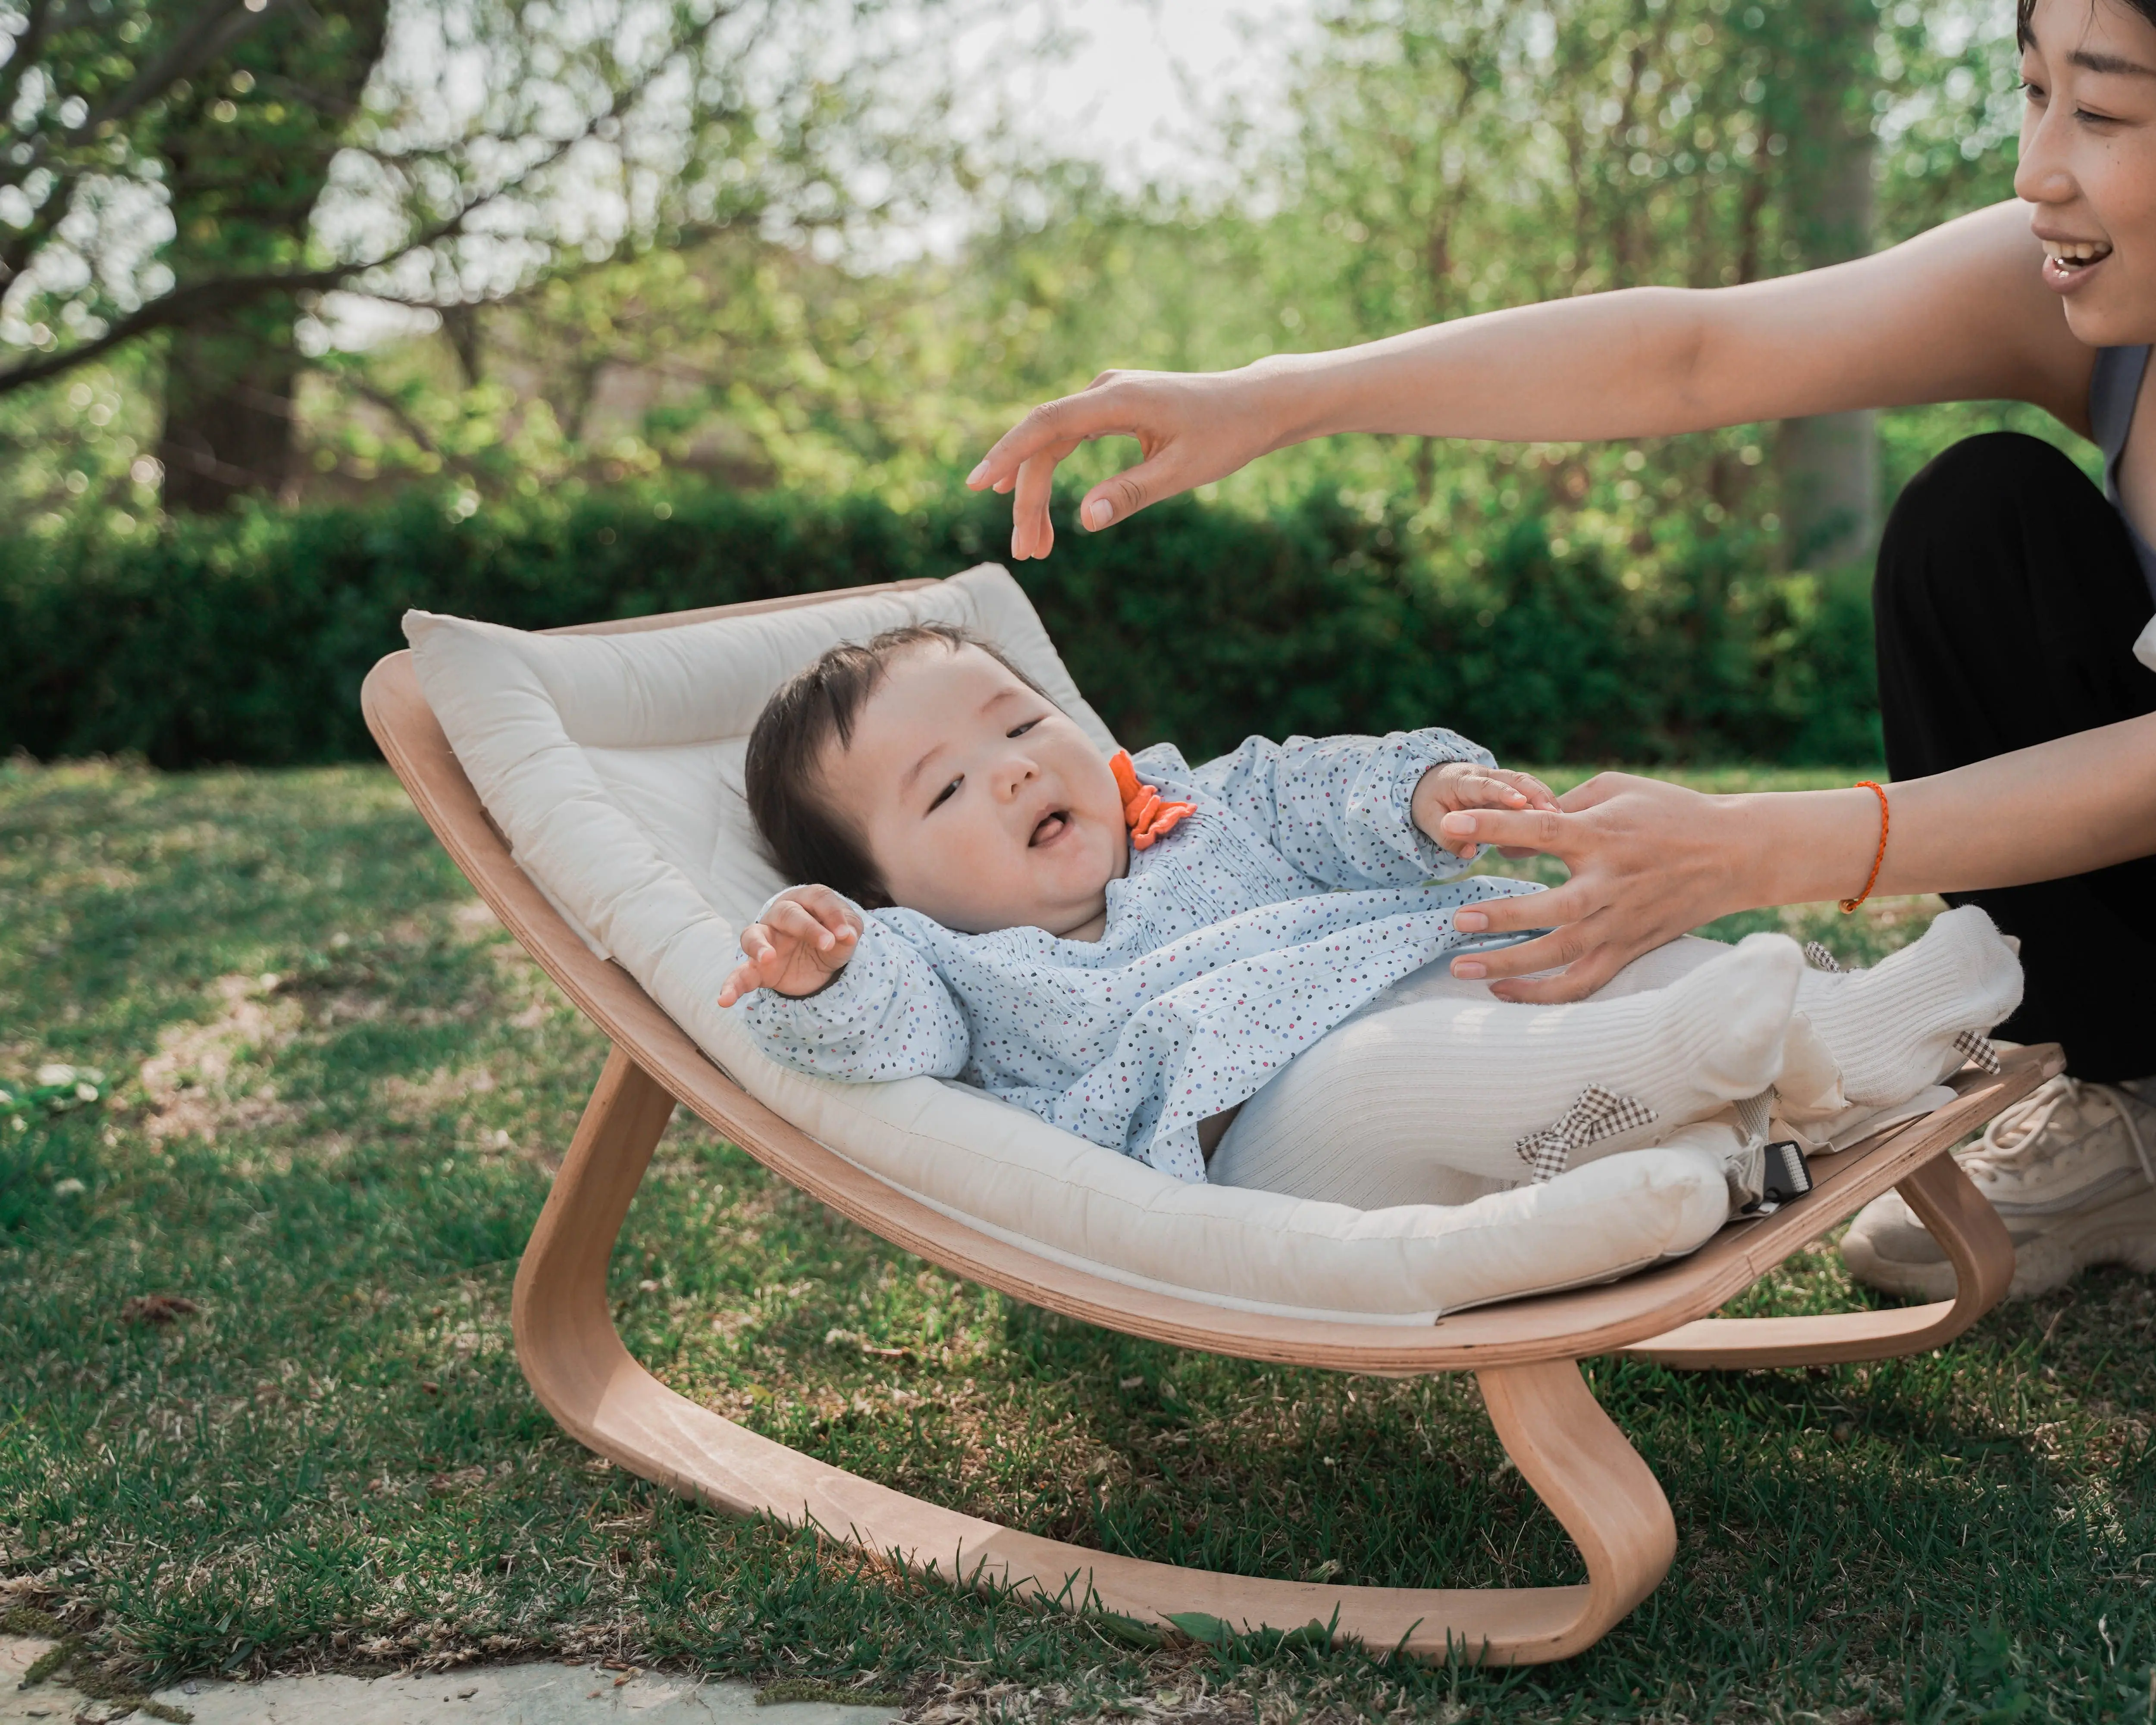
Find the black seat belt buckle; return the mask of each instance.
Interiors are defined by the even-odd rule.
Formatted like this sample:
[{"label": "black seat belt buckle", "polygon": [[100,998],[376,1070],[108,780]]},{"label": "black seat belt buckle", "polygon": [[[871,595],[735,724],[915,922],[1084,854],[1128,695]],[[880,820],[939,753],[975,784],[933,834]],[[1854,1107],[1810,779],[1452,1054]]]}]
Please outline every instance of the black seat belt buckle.
[{"label": "black seat belt buckle", "polygon": [[1774,1141],[1763,1146],[1763,1165],[1760,1197],[1744,1214],[1754,1216],[1769,1215],[1786,1204],[1810,1193],[1814,1184],[1802,1148],[1795,1141]]}]

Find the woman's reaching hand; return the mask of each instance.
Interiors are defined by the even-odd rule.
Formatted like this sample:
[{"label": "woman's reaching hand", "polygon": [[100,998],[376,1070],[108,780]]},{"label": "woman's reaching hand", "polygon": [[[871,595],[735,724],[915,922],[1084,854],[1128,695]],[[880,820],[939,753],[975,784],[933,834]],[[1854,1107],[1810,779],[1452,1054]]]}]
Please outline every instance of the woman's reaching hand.
[{"label": "woman's reaching hand", "polygon": [[[1535,1004],[1577,1000],[1602,986],[1631,959],[1720,915],[1759,902],[1749,876],[1750,829],[1737,804],[1748,799],[1713,797],[1633,774],[1601,773],[1558,799],[1558,809],[1475,809],[1450,813],[1440,820],[1441,842],[1457,850],[1468,843],[1550,855],[1567,864],[1572,879],[1548,892],[1488,901],[1458,911],[1454,922],[1463,933],[1505,932],[1557,925],[1540,938],[1455,959],[1452,973],[1465,979],[1491,978],[1500,999]],[[1558,973],[1522,981],[1533,973],[1552,970]]]},{"label": "woman's reaching hand", "polygon": [[1281,444],[1274,397],[1267,384],[1281,369],[1270,362],[1236,371],[1194,374],[1105,371],[1084,391],[1038,406],[996,444],[968,477],[968,487],[1014,493],[1011,553],[1014,560],[1047,556],[1055,540],[1049,510],[1054,469],[1083,442],[1110,436],[1132,436],[1140,443],[1140,463],[1092,487],[1080,505],[1080,520],[1087,531],[1097,531],[1163,499],[1226,475]]}]

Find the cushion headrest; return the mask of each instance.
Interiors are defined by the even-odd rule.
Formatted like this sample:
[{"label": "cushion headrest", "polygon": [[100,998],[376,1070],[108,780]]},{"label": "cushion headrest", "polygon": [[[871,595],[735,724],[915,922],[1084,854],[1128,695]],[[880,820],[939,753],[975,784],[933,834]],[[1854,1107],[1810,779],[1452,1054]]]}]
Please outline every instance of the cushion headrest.
[{"label": "cushion headrest", "polygon": [[[1107,751],[1114,738],[1079,691],[1021,588],[1003,567],[985,564],[939,583],[650,629],[537,634],[413,609],[403,619],[421,685],[479,791],[521,854],[532,851],[536,834],[516,830],[515,812],[532,806],[505,781],[541,761],[567,768],[563,742],[572,746],[607,797],[720,914],[738,927],[784,882],[762,855],[743,799],[742,767],[747,735],[772,692],[829,647],[913,622],[957,624],[999,648]],[[548,886],[560,907],[598,947],[594,918]]]}]

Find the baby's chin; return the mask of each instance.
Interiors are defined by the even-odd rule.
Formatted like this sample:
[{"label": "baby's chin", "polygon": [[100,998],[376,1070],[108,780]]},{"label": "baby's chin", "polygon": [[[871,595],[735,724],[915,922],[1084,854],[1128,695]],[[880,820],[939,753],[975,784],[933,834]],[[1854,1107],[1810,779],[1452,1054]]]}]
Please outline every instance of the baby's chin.
[{"label": "baby's chin", "polygon": [[980,934],[1031,927],[1062,937],[1072,929],[1099,924],[1105,915],[1106,886],[1123,873],[1122,855],[1111,853],[1110,847],[1081,829],[1044,855],[1029,849],[1005,858],[1003,870],[986,869],[971,882],[980,895],[968,903],[900,901],[957,932]]},{"label": "baby's chin", "polygon": [[1104,868],[1073,880],[1056,881],[1050,890],[1034,896],[1022,914],[1014,914],[1005,926],[1039,927],[1060,937],[1069,936],[1074,929],[1098,927],[1105,916],[1106,886],[1114,875]]}]

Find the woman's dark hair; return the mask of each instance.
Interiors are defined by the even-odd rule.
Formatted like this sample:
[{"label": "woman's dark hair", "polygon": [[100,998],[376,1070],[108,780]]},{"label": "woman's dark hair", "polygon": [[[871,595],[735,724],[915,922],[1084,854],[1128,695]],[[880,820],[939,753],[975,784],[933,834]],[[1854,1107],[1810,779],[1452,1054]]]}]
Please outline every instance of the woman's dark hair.
[{"label": "woman's dark hair", "polygon": [[745,793],[750,813],[771,860],[789,883],[821,883],[871,909],[890,905],[889,891],[855,825],[831,807],[824,793],[823,762],[831,743],[848,748],[862,709],[886,677],[891,658],[909,648],[937,644],[952,654],[969,645],[985,653],[1046,700],[1046,692],[996,647],[955,625],[929,622],[890,629],[862,644],[838,644],[779,687],[767,701],[751,732],[745,762]]},{"label": "woman's dark hair", "polygon": [[[2031,21],[2036,0],[2017,0],[2016,16],[2016,40],[2018,47],[2027,48],[2031,41]],[[2123,3],[2145,18],[2153,25],[2156,25],[2156,0],[2123,0]]]}]

